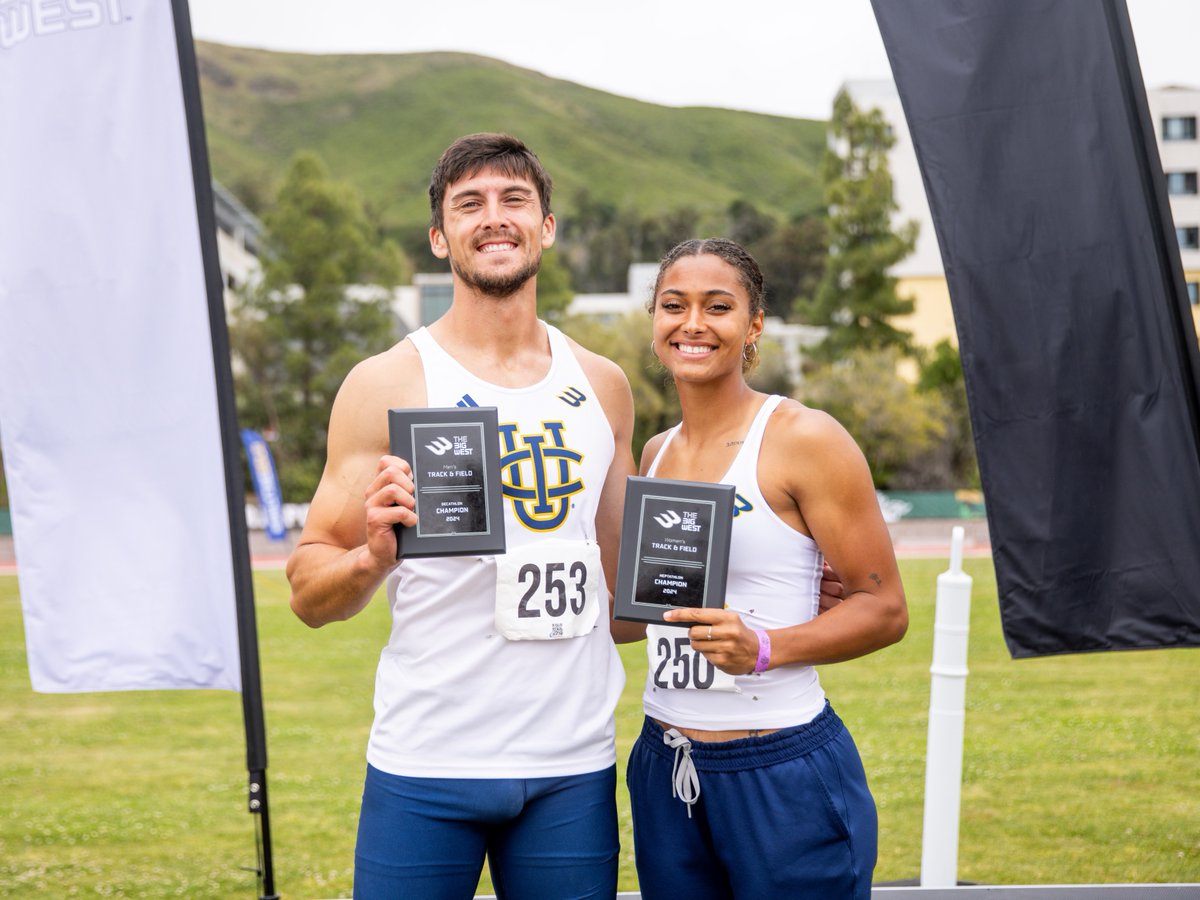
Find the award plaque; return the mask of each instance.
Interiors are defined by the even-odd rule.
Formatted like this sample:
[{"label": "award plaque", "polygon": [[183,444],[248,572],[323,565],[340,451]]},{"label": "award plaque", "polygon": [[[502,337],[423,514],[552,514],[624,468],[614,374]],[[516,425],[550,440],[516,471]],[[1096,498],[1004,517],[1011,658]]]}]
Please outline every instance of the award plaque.
[{"label": "award plaque", "polygon": [[390,453],[408,461],[412,469],[417,523],[411,527],[396,526],[398,557],[420,557],[504,554],[506,547],[500,476],[497,408],[491,407],[471,407],[467,408],[389,409]]},{"label": "award plaque", "polygon": [[663,624],[663,614],[672,608],[724,608],[735,487],[728,485],[630,476],[627,484],[614,606],[614,618]]}]

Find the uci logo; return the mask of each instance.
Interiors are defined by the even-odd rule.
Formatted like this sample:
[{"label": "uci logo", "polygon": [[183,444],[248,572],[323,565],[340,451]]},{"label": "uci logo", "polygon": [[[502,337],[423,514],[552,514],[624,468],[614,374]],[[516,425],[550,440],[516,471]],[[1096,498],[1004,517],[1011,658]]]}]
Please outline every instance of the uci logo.
[{"label": "uci logo", "polygon": [[582,455],[564,445],[563,422],[542,422],[542,433],[524,434],[518,433],[516,424],[502,424],[499,429],[503,448],[500,461],[502,494],[512,502],[514,514],[525,527],[537,531],[552,531],[564,522],[570,507],[570,497],[584,489],[583,479],[572,477],[571,464],[582,464]]},{"label": "uci logo", "polygon": [[664,513],[654,516],[655,521],[663,527],[669,529],[682,522],[682,519],[678,513],[673,510],[668,510]]},{"label": "uci logo", "polygon": [[439,456],[442,455],[452,448],[452,442],[443,436],[440,436],[431,443],[426,445],[426,449]]}]

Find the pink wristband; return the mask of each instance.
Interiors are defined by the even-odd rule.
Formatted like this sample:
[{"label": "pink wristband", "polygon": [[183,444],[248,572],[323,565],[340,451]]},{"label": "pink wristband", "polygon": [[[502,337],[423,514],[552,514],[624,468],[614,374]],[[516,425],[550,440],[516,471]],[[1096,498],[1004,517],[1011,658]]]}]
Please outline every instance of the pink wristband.
[{"label": "pink wristband", "polygon": [[770,663],[771,651],[771,643],[768,633],[764,630],[755,629],[755,633],[758,639],[759,643],[757,660],[754,669],[754,673],[761,673],[767,669]]}]

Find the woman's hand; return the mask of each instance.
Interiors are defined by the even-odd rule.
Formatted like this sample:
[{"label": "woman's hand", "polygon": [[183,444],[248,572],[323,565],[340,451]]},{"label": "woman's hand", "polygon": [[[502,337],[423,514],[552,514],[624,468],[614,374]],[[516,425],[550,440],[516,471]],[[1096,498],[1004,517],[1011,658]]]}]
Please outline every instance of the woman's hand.
[{"label": "woman's hand", "polygon": [[753,672],[758,658],[759,646],[758,638],[754,631],[747,627],[737,612],[726,609],[672,609],[664,614],[664,621],[678,623],[692,623],[687,630],[692,646],[716,667],[730,675],[745,675]]}]

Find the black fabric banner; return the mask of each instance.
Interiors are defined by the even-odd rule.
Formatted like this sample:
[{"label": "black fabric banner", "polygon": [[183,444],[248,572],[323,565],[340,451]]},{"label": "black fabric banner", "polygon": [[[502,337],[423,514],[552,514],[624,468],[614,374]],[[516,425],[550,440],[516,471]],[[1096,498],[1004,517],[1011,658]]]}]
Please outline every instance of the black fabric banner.
[{"label": "black fabric banner", "polygon": [[1126,8],[1117,0],[873,0],[929,199],[953,305],[987,509],[1005,636],[1014,658],[1088,651],[1200,645],[1200,362],[1165,185]]}]

